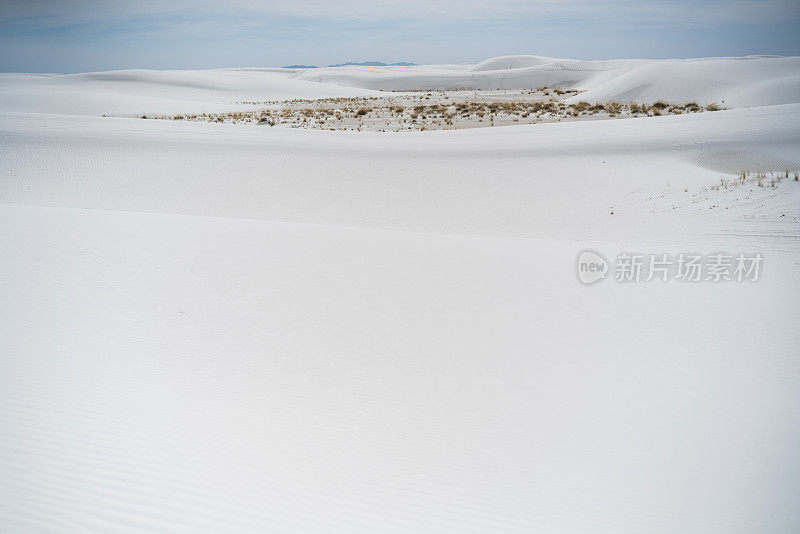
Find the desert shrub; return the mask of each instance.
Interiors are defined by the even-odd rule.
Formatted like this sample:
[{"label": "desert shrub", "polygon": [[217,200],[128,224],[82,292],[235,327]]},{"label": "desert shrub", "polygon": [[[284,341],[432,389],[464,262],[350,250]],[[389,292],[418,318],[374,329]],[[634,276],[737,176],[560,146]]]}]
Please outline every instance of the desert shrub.
[{"label": "desert shrub", "polygon": [[581,112],[588,110],[591,106],[588,102],[582,101],[579,102],[573,105],[573,107],[576,111]]}]

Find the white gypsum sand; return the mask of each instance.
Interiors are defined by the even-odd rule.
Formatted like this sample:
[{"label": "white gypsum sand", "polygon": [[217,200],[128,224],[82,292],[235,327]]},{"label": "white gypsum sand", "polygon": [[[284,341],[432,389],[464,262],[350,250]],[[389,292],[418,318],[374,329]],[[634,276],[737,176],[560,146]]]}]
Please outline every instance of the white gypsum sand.
[{"label": "white gypsum sand", "polygon": [[[800,294],[800,122],[797,58],[582,62],[522,56],[489,60],[477,65],[292,70],[132,71],[78,75],[0,75],[0,448],[0,530],[11,532],[285,532],[289,533],[644,532],[792,532],[800,528],[796,505],[800,498],[800,361],[796,295]],[[719,103],[729,109],[707,113],[425,132],[323,131],[135,118],[141,113],[222,113],[272,100],[385,97],[378,89],[527,89],[546,86],[581,90],[568,100]],[[604,283],[584,288],[575,277],[575,257],[588,247],[613,258],[619,253],[762,253],[765,265],[757,283]]]}]

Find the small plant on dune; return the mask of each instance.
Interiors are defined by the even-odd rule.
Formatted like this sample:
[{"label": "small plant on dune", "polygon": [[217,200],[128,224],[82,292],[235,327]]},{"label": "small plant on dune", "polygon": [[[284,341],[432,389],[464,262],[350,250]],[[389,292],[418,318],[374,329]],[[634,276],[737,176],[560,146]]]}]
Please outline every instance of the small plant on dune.
[{"label": "small plant on dune", "polygon": [[583,112],[587,110],[591,107],[589,103],[584,101],[581,101],[573,105],[574,109],[579,112]]},{"label": "small plant on dune", "polygon": [[762,171],[755,172],[745,171],[741,171],[736,177],[731,179],[725,178],[721,178],[719,183],[702,189],[703,192],[733,189],[737,187],[755,183],[760,188],[766,187],[765,180],[769,179],[768,187],[775,188],[785,176],[779,173],[769,173],[769,178],[767,173]]},{"label": "small plant on dune", "polygon": [[652,103],[652,108],[660,112],[669,107],[669,104],[666,103],[662,101],[658,101],[653,104]]},{"label": "small plant on dune", "polygon": [[610,103],[606,104],[606,109],[609,113],[609,114],[613,116],[621,113],[622,109],[622,105],[620,103],[616,102],[608,102]]}]

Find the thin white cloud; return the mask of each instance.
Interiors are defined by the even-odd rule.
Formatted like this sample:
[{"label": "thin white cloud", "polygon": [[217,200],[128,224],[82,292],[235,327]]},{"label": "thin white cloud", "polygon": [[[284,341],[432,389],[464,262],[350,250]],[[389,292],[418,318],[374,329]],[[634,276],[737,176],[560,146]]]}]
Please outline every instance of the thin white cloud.
[{"label": "thin white cloud", "polygon": [[0,12],[0,21],[34,23],[52,26],[88,23],[95,21],[118,21],[145,16],[221,14],[229,16],[286,16],[344,21],[376,21],[399,19],[427,21],[441,20],[483,19],[488,21],[524,17],[536,19],[585,20],[593,18],[652,23],[745,23],[782,21],[800,18],[800,3],[796,0],[707,0],[703,1],[675,0],[655,1],[633,0],[497,0],[490,2],[483,0],[341,0],[335,3],[328,0],[269,1],[259,0],[230,0],[224,3],[213,0],[142,0],[135,2],[120,0],[4,0]]}]

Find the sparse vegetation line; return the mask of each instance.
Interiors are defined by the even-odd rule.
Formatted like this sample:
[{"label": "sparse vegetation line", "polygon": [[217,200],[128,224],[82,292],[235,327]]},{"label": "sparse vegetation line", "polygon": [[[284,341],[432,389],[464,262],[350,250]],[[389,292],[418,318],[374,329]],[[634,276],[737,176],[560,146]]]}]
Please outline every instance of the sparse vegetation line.
[{"label": "sparse vegetation line", "polygon": [[576,90],[543,87],[531,90],[395,92],[385,97],[335,98],[315,100],[297,99],[284,101],[240,102],[236,104],[254,106],[258,109],[213,113],[162,115],[142,115],[142,118],[245,124],[250,123],[284,127],[335,130],[413,131],[436,129],[457,129],[547,122],[642,117],[718,111],[718,105],[701,106],[695,102],[677,104],[659,101],[652,104],[611,102],[594,104],[582,101],[567,103],[567,99],[576,95]]}]

